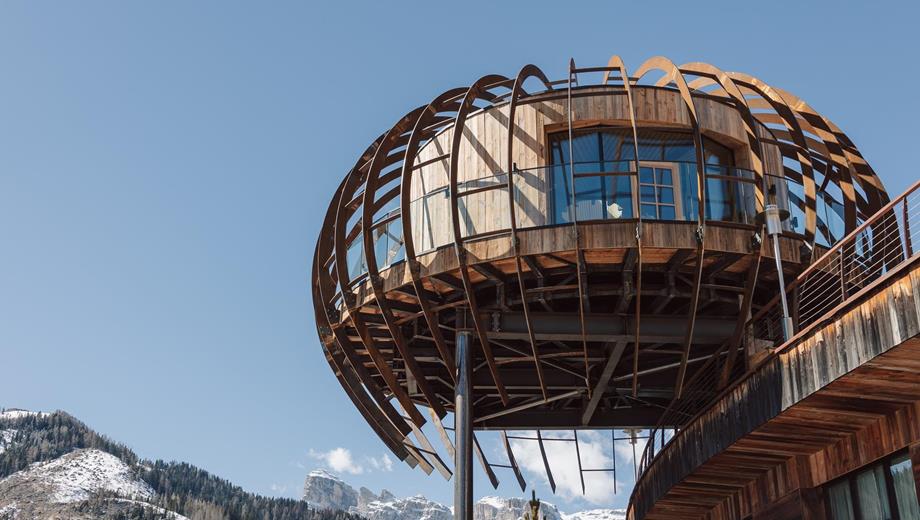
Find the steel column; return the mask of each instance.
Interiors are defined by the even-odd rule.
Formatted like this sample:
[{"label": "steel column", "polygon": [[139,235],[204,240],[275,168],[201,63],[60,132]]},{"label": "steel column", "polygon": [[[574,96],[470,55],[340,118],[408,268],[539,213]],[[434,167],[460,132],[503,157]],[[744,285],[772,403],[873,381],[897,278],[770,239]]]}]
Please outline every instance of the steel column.
[{"label": "steel column", "polygon": [[457,367],[457,373],[455,391],[455,449],[454,518],[458,520],[472,520],[473,496],[472,462],[473,462],[471,402],[472,392],[471,378],[472,374],[472,359],[470,345],[472,331],[457,329],[456,334],[456,346],[455,359]]}]

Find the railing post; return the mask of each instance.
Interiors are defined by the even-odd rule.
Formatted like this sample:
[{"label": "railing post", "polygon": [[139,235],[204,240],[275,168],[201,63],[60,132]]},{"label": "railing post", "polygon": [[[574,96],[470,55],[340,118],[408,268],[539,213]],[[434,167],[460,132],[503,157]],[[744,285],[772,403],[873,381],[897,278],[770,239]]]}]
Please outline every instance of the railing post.
[{"label": "railing post", "polygon": [[839,272],[841,295],[841,303],[847,299],[846,276],[844,251],[845,247],[841,247],[838,253],[839,257],[838,266],[839,264]]},{"label": "railing post", "polygon": [[913,254],[908,209],[907,197],[906,196],[902,202],[903,208],[903,215],[905,238],[905,259],[910,258]]}]

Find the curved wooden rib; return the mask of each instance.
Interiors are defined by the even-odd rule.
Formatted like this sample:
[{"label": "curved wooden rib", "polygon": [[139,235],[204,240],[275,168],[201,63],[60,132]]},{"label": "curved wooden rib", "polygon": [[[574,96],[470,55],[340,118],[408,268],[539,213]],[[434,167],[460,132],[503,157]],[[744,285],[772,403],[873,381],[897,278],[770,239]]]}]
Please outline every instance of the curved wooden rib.
[{"label": "curved wooden rib", "polygon": [[[862,183],[862,178],[856,168],[856,163],[864,163],[861,157],[854,156],[841,142],[839,129],[802,100],[789,92],[777,88],[775,89],[789,103],[791,108],[800,118],[806,130],[820,138],[826,148],[826,160],[838,166],[840,174],[837,180],[844,197],[844,220],[846,229],[855,229],[857,225],[857,198],[853,183],[855,179],[870,197],[875,198],[874,203],[879,205],[875,208],[867,207],[864,211],[875,212],[883,205],[873,183]],[[875,179],[874,172],[870,178]]]},{"label": "curved wooden rib", "polygon": [[[633,354],[632,398],[638,398],[638,382],[640,347],[641,313],[642,267],[642,239],[643,225],[641,210],[641,206],[637,204],[635,216],[637,220],[636,235],[636,248],[637,252],[636,265],[636,280],[635,285],[636,289],[635,304],[635,334]],[[639,163],[638,128],[630,79],[624,61],[617,55],[613,55],[608,62],[608,68],[615,68],[619,71],[627,98],[633,141],[635,164],[633,175],[636,180],[637,196],[639,188]],[[608,83],[610,70],[604,75],[604,84]]]},{"label": "curved wooden rib", "polygon": [[703,264],[705,252],[704,238],[705,232],[705,194],[706,180],[705,159],[700,128],[694,102],[688,86],[681,72],[669,59],[659,56],[650,59],[641,65],[637,72],[637,82],[647,73],[652,70],[659,70],[663,72],[668,82],[675,82],[690,116],[696,155],[697,181],[698,224],[697,235],[697,257],[693,291],[690,304],[688,321],[674,393],[675,399],[681,399],[684,381],[691,348],[698,306],[700,287],[702,280]]},{"label": "curved wooden rib", "polygon": [[[751,165],[755,175],[755,202],[758,208],[764,207],[765,196],[763,192],[764,180],[764,152],[762,142],[755,133],[757,123],[744,95],[731,78],[726,73],[714,66],[703,63],[689,63],[679,66],[680,70],[703,77],[694,81],[700,89],[711,81],[717,84],[734,103],[741,116],[752,155]],[[745,323],[753,302],[754,290],[759,272],[762,247],[758,247],[753,253],[752,263],[753,267],[749,271],[734,333],[726,344],[713,353],[712,360],[717,360],[725,348],[730,350],[724,364],[719,383],[720,387],[726,385],[734,365]],[[697,372],[702,374],[703,367]],[[761,237],[763,227],[761,224]]]},{"label": "curved wooden rib", "polygon": [[[329,363],[346,393],[374,430],[397,457],[414,467],[419,462],[404,448],[404,442],[410,430],[407,424],[382,394],[373,378],[363,370],[363,365],[359,362],[351,361],[351,368],[345,361],[347,357],[346,351],[341,345],[349,340],[332,324],[329,316],[330,308],[324,305],[315,307],[315,311],[320,333],[320,338]],[[314,280],[313,289],[314,301],[323,302],[332,301],[328,291],[333,290],[335,283],[319,260],[330,257],[332,250],[331,238],[325,235],[318,239],[314,259]],[[324,222],[325,228],[334,222],[336,203],[329,207]],[[362,388],[362,383],[375,398],[376,404],[372,402]],[[338,193],[345,186],[343,182]]]},{"label": "curved wooden rib", "polygon": [[[340,348],[334,335],[327,333],[321,335],[321,344],[324,350],[326,359],[343,389],[358,410],[381,440],[402,460],[406,460],[409,454],[402,445],[403,435],[387,420],[379,416],[379,409],[374,405],[367,402],[366,394],[363,401],[361,397],[362,393],[360,382],[356,381],[346,364]],[[331,332],[328,317],[319,308],[315,308],[316,319],[320,326]],[[318,283],[314,288],[314,297],[322,297]],[[318,274],[317,262],[314,262],[314,273]]]},{"label": "curved wooden rib", "polygon": [[581,239],[578,226],[577,197],[576,192],[577,188],[574,164],[574,145],[572,91],[573,76],[577,80],[577,74],[574,59],[570,59],[567,88],[566,103],[569,158],[569,178],[571,182],[571,198],[570,203],[576,270],[578,297],[578,310],[585,374],[584,373],[585,386],[589,395],[591,391],[590,376],[590,370],[588,358],[587,334],[585,322],[586,307],[588,298],[586,286],[587,268],[581,248]]},{"label": "curved wooden rib", "polygon": [[[373,222],[376,207],[385,205],[388,201],[385,197],[377,202],[376,197],[378,177],[387,157],[391,151],[405,145],[408,138],[405,134],[420,117],[425,107],[420,107],[407,115],[389,130],[378,147],[370,164],[366,177],[363,197],[361,221],[365,230],[362,234],[365,257],[372,291],[386,326],[406,366],[407,370],[415,379],[430,408],[434,410],[439,418],[446,416],[446,410],[432,390],[424,372],[418,364],[394,316],[383,287],[383,280],[380,278],[373,238]],[[404,153],[397,151],[397,157],[402,158]]]},{"label": "curved wooden rib", "polygon": [[[794,142],[798,149],[795,157],[787,156],[797,161],[801,165],[804,191],[806,199],[805,218],[805,236],[813,250],[817,220],[816,209],[816,188],[814,178],[813,167],[807,143],[798,120],[790,107],[776,91],[756,78],[746,74],[733,72],[728,74],[736,83],[749,89],[768,102],[790,132]],[[764,116],[756,113],[757,120],[763,120]]]},{"label": "curved wooden rib", "polygon": [[[523,91],[523,83],[532,76],[541,80],[548,90],[554,89],[542,71],[534,65],[526,65],[519,72],[515,79],[510,96],[507,129],[507,155],[506,170],[508,174],[508,194],[512,252],[514,257],[516,273],[522,301],[523,314],[537,374],[538,380],[544,400],[549,398],[544,378],[541,360],[533,329],[524,281],[522,263],[517,233],[516,210],[514,191],[514,179],[515,173],[514,150],[515,112],[519,98]],[[510,447],[506,444],[510,455]]]},{"label": "curved wooden rib", "polygon": [[449,163],[450,205],[454,247],[459,271],[472,321],[497,390],[503,405],[507,406],[509,402],[508,394],[501,379],[488,337],[486,329],[479,314],[474,288],[469,276],[466,253],[459,221],[458,178],[459,154],[466,118],[475,100],[480,98],[483,91],[508,84],[510,79],[499,75],[487,75],[476,81],[468,90],[465,95],[457,114],[453,129]]},{"label": "curved wooden rib", "polygon": [[[333,240],[335,247],[335,267],[339,281],[339,288],[353,324],[363,345],[392,393],[415,424],[420,427],[425,424],[425,420],[399,382],[385,358],[374,341],[356,303],[356,298],[351,288],[351,281],[348,274],[347,261],[348,244],[346,242],[345,227],[352,211],[344,201],[351,200],[365,176],[368,163],[364,162],[351,170],[340,192],[335,215]],[[363,221],[358,224],[364,233],[369,231],[369,227]]]},{"label": "curved wooden rib", "polygon": [[416,157],[422,141],[431,137],[437,131],[431,126],[439,122],[445,126],[453,119],[438,119],[438,113],[449,110],[454,112],[459,106],[458,97],[466,93],[465,88],[457,88],[448,91],[435,98],[420,115],[414,126],[406,147],[401,176],[400,211],[403,230],[403,236],[407,265],[413,288],[417,296],[420,308],[429,327],[433,339],[447,369],[452,382],[456,383],[456,366],[453,353],[444,340],[439,320],[426,296],[427,291],[424,286],[421,275],[421,267],[416,254],[412,224],[411,199],[411,189]]}]

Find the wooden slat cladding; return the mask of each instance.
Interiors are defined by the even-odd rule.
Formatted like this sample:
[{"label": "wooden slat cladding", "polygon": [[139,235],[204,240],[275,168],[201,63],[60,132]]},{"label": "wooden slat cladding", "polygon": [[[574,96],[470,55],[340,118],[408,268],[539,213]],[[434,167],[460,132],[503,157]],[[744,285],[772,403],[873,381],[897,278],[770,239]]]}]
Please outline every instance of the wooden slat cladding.
[{"label": "wooden slat cladding", "polygon": [[[515,212],[519,229],[552,224],[548,219],[552,186],[547,170],[537,168],[546,166],[546,137],[548,132],[564,130],[567,125],[565,99],[549,93],[520,103],[515,112],[514,162],[521,171],[515,185]],[[418,151],[417,164],[425,165],[416,170],[411,192],[414,239],[418,251],[425,251],[446,245],[452,240],[449,222],[449,198],[447,194],[447,154],[453,135],[453,128],[447,128]],[[506,169],[502,161],[507,153],[508,104],[480,111],[468,118],[461,141],[458,179],[461,183],[503,181],[494,175]],[[736,165],[750,169],[751,157],[741,116],[736,109],[724,103],[701,97],[695,100],[701,131],[709,137],[734,149]],[[634,92],[637,123],[640,127],[662,127],[691,132],[691,122],[678,92],[660,88],[636,86]],[[613,93],[608,89],[581,89],[573,100],[573,126],[614,125],[630,128],[628,105],[624,92]],[[508,227],[508,209],[506,188],[500,188],[462,198],[465,236]],[[765,144],[766,164],[775,169],[766,171],[782,176],[782,161],[779,148]],[[767,136],[768,130],[759,127],[759,135]]]},{"label": "wooden slat cladding", "polygon": [[738,518],[761,511],[793,491],[812,488],[920,439],[920,298],[920,266],[908,263],[900,274],[870,297],[859,302],[799,343],[770,358],[688,426],[674,442],[661,453],[635,488],[632,504],[634,520],[708,518],[714,520]]}]

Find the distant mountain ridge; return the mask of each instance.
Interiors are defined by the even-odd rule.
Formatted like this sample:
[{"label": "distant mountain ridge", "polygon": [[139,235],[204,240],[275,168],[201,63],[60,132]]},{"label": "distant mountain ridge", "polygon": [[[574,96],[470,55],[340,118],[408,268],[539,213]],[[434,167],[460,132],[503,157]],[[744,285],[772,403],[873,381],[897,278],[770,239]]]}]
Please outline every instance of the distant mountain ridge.
[{"label": "distant mountain ridge", "polygon": [[[264,497],[246,492],[241,488],[187,463],[142,460],[127,447],[97,433],[65,412],[43,413],[0,408],[0,520],[66,519],[73,520],[381,520],[453,520],[452,508],[420,496],[398,498],[385,489],[377,494],[366,488],[355,489],[333,474],[323,470],[312,471],[304,483],[304,500]],[[518,520],[526,505],[526,500],[517,498],[485,497],[474,505],[475,520]],[[622,520],[626,516],[623,510],[594,510],[567,515],[545,502],[542,510],[548,520]]]},{"label": "distant mountain ridge", "polygon": [[[343,510],[363,517],[369,520],[453,520],[452,508],[430,500],[420,495],[407,498],[398,498],[385,489],[378,495],[363,487],[357,490],[337,476],[323,469],[318,469],[310,472],[305,479],[303,500],[318,507]],[[519,520],[528,506],[528,501],[524,499],[489,496],[481,499],[474,504],[474,520]],[[541,514],[545,515],[546,520],[626,520],[626,511],[622,509],[599,509],[568,514],[560,512],[556,506],[544,501],[541,505]]]},{"label": "distant mountain ridge", "polygon": [[227,481],[186,463],[141,460],[130,449],[99,434],[65,412],[44,413],[0,409],[0,520],[66,519],[71,520],[121,519],[142,520],[361,520],[357,516],[340,511],[321,510],[300,500],[264,497],[247,492]]}]

